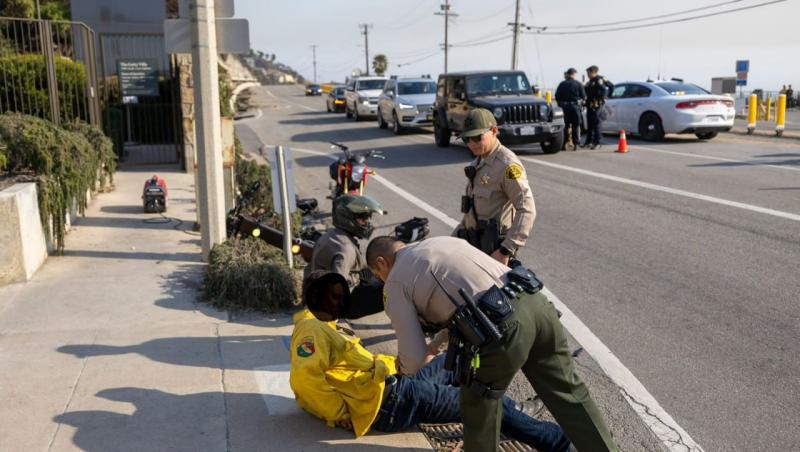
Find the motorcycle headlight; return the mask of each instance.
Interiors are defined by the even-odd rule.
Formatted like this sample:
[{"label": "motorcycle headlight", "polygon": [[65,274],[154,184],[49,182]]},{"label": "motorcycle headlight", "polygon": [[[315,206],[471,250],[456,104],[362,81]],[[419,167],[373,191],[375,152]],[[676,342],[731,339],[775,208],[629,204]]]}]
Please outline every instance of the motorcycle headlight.
[{"label": "motorcycle headlight", "polygon": [[364,173],[365,167],[362,165],[357,165],[352,167],[352,171],[351,178],[354,182],[359,183],[362,181]]},{"label": "motorcycle headlight", "polygon": [[400,109],[414,109],[415,107],[416,106],[409,104],[401,103],[398,105]]},{"label": "motorcycle headlight", "polygon": [[503,115],[503,110],[501,107],[497,107],[493,110],[493,114],[496,119],[501,119]]}]

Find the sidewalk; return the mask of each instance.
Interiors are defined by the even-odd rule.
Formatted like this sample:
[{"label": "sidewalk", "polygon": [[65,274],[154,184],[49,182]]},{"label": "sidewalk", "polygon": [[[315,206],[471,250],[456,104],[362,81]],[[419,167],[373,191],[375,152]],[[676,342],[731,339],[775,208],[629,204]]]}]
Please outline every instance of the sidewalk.
[{"label": "sidewalk", "polygon": [[[200,261],[199,237],[189,234],[195,217],[193,178],[173,168],[138,168],[126,169],[116,175],[116,191],[99,196],[67,236],[65,256],[50,258],[29,283],[0,287],[0,451],[84,450],[89,451],[294,451],[339,450],[361,452],[430,449],[420,433],[386,435],[373,433],[357,441],[342,429],[330,429],[298,408],[287,383],[289,355],[285,343],[292,330],[289,315],[249,315],[232,318],[197,301],[204,265]],[[166,179],[170,192],[168,215],[184,222],[144,223],[155,215],[142,213],[140,197],[142,182],[155,172]]]},{"label": "sidewalk", "polygon": [[[796,139],[800,139],[800,110],[796,109],[788,109],[786,112],[786,119],[785,126],[782,138]],[[775,132],[776,126],[774,119],[771,121],[760,120],[756,121],[756,127],[752,134],[756,136],[762,136],[777,137]],[[747,125],[748,121],[746,117],[737,115],[733,129],[729,132],[739,134],[747,134]]]}]

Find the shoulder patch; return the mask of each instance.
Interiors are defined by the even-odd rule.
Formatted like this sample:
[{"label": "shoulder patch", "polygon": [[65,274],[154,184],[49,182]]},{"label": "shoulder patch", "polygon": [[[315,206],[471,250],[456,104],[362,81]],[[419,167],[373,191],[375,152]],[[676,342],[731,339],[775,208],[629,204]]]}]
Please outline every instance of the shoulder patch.
[{"label": "shoulder patch", "polygon": [[519,164],[513,163],[507,167],[505,171],[505,178],[509,180],[517,180],[521,178],[523,174],[523,169]]},{"label": "shoulder patch", "polygon": [[296,347],[296,352],[299,357],[309,357],[314,354],[315,351],[314,340],[312,336],[307,336],[302,338],[300,344]]}]

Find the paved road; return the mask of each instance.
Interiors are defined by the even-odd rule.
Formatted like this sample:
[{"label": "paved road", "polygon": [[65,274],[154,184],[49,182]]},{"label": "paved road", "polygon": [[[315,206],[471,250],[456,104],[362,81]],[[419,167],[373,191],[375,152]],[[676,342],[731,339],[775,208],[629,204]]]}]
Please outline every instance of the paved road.
[{"label": "paved road", "polygon": [[[683,428],[707,450],[797,450],[800,446],[800,417],[797,406],[800,395],[800,347],[797,340],[800,330],[800,173],[800,146],[794,141],[724,134],[705,144],[692,138],[672,137],[657,145],[630,140],[630,154],[614,154],[612,143],[599,150],[544,155],[536,150],[521,152],[536,199],[538,215],[533,236],[520,257],[535,268],[553,292],[607,345]],[[325,113],[323,99],[306,97],[295,87],[266,87],[263,95],[254,96],[262,109],[257,118],[241,121],[263,141],[330,155],[327,140],[343,141],[356,149],[380,149],[388,158],[371,162],[380,175],[451,218],[459,218],[457,201],[465,184],[462,169],[471,159],[465,147],[436,148],[430,133],[412,133],[396,137],[370,122],[353,123],[342,115]],[[327,156],[295,151],[300,186],[311,187],[306,193],[325,199]],[[367,188],[394,213],[384,220],[399,221],[415,213],[430,216],[434,234],[447,234],[452,229],[378,183]]]}]

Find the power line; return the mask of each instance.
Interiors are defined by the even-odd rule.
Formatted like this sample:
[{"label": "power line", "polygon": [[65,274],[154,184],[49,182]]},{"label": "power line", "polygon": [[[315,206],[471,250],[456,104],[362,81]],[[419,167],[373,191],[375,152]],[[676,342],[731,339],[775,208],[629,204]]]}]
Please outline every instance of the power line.
[{"label": "power line", "polygon": [[550,29],[573,29],[592,28],[616,25],[634,22],[639,22],[651,20],[660,19],[711,9],[712,9],[731,4],[740,3],[745,0],[732,0],[696,8],[665,14],[620,21],[602,23],[577,25],[573,26],[550,26],[545,28]]},{"label": "power line", "polygon": [[419,12],[411,20],[400,25],[388,26],[381,26],[381,30],[392,31],[403,29],[411,26],[417,23],[424,18],[428,17],[424,10],[420,10],[420,7],[428,0],[421,0],[411,9],[406,13],[395,17],[407,17],[416,11]]},{"label": "power line", "polygon": [[468,44],[454,44],[450,46],[452,47],[463,48],[480,46],[509,39],[513,36],[507,33],[507,35],[492,39],[474,43]]},{"label": "power line", "polygon": [[442,50],[438,50],[424,57],[411,61],[403,63],[397,64],[397,67],[401,67],[410,65],[429,59],[434,57],[438,55],[442,52]]},{"label": "power line", "polygon": [[571,35],[612,32],[645,28],[661,25],[686,22],[711,17],[767,6],[788,1],[789,0],[772,0],[774,1],[765,2],[753,5],[700,15],[683,18],[645,24],[622,27],[608,28],[596,30],[569,31],[559,32],[547,32],[548,27],[526,27],[530,30],[537,30],[524,33],[528,34],[551,35]]},{"label": "power line", "polygon": [[463,20],[465,19],[458,19],[455,23],[468,23],[483,22],[489,19],[491,19],[501,15],[507,12],[505,11],[513,5],[515,0],[512,0],[512,2],[496,12],[490,15],[480,18]]}]

